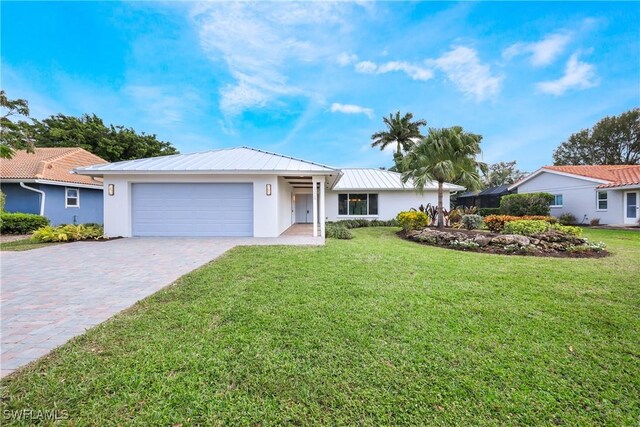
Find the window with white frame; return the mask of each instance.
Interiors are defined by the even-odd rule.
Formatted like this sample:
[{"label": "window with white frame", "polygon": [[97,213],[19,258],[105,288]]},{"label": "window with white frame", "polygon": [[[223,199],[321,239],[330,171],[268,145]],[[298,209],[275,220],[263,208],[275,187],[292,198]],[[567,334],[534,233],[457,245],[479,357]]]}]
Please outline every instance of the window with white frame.
[{"label": "window with white frame", "polygon": [[597,194],[597,210],[602,211],[604,211],[608,209],[608,192],[604,191],[598,191]]},{"label": "window with white frame", "polygon": [[338,215],[351,216],[355,216],[378,215],[378,194],[354,193],[344,193],[338,195]]},{"label": "window with white frame", "polygon": [[79,189],[75,188],[66,188],[65,195],[65,206],[66,208],[73,207],[79,207]]},{"label": "window with white frame", "polygon": [[555,194],[554,197],[554,199],[551,205],[551,207],[562,207],[563,205],[563,195],[561,194]]}]

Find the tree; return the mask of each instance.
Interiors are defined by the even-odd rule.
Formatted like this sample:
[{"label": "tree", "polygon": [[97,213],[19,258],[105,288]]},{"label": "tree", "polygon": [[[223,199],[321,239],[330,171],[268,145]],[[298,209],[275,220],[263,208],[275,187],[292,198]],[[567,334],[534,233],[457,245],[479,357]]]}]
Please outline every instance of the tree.
[{"label": "tree", "polygon": [[[30,120],[28,102],[23,99],[12,100],[8,99],[4,90],[0,90],[0,106],[2,110],[0,117],[0,158],[12,158],[15,150],[20,149],[27,149],[28,152],[34,152],[34,147],[33,140],[31,136],[31,124],[27,121]],[[18,116],[27,119],[14,121]]]},{"label": "tree", "polygon": [[630,165],[640,164],[640,108],[635,108],[616,116],[603,118],[590,129],[585,129],[573,134],[553,152],[554,165]]},{"label": "tree", "polygon": [[481,185],[480,171],[486,171],[486,165],[476,160],[476,156],[481,153],[480,146],[482,136],[466,132],[459,126],[449,128],[437,129],[429,129],[428,135],[421,140],[403,158],[403,168],[402,179],[404,183],[411,180],[418,191],[423,192],[426,184],[431,181],[438,181],[438,228],[444,228],[443,203],[443,183],[448,182],[455,182],[464,185],[469,189],[478,189]]},{"label": "tree", "polygon": [[520,171],[516,167],[516,161],[511,161],[509,162],[501,162],[489,165],[487,171],[483,176],[483,183],[484,187],[489,188],[507,184],[512,184],[527,175],[527,172]]},{"label": "tree", "polygon": [[158,140],[155,135],[142,133],[138,134],[134,129],[121,126],[105,125],[102,119],[94,114],[90,115],[86,114],[80,117],[69,116],[62,114],[58,114],[40,121],[36,120],[33,126],[33,131],[36,147],[81,147],[110,162],[176,154],[179,153],[171,143]]},{"label": "tree", "polygon": [[427,121],[423,119],[412,121],[413,117],[413,113],[407,113],[401,117],[399,111],[394,115],[389,113],[389,117],[383,117],[383,121],[387,129],[383,131],[376,132],[371,136],[372,142],[372,147],[379,147],[382,151],[391,144],[396,144],[396,151],[394,155],[395,169],[398,170],[403,154],[411,149],[415,140],[423,137],[420,131],[420,127],[427,125]]}]

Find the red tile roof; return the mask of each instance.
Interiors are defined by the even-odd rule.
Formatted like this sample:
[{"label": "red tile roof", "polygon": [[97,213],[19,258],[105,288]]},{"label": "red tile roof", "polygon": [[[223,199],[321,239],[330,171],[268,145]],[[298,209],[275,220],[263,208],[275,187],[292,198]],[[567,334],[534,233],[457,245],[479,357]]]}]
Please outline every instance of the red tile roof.
[{"label": "red tile roof", "polygon": [[582,165],[580,166],[546,166],[542,168],[545,169],[602,180],[610,182],[598,185],[598,188],[606,188],[631,185],[640,185],[640,165]]},{"label": "red tile roof", "polygon": [[0,179],[34,179],[99,186],[103,184],[98,182],[87,176],[72,174],[71,171],[77,167],[108,163],[103,159],[81,148],[73,147],[69,148],[36,148],[34,153],[28,153],[24,150],[17,150],[12,159],[0,159]]}]

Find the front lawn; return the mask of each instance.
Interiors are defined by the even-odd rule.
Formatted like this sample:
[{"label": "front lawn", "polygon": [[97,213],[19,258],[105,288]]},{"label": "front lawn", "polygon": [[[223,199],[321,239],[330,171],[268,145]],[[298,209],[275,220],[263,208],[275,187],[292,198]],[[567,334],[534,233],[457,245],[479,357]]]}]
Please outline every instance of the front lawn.
[{"label": "front lawn", "polygon": [[61,244],[61,243],[40,242],[30,239],[32,238],[25,238],[27,239],[15,240],[7,242],[0,242],[0,251],[23,251],[30,250],[52,245]]},{"label": "front lawn", "polygon": [[353,229],[355,239],[347,241],[328,240],[326,247],[239,247],[210,264],[181,278],[177,283],[55,351],[51,356],[3,381],[2,410],[65,410],[72,425],[375,425],[637,425],[640,413],[640,232],[586,230],[587,238],[606,241],[613,256],[600,259],[564,259],[506,256],[462,252],[420,245],[398,238],[392,228]]}]

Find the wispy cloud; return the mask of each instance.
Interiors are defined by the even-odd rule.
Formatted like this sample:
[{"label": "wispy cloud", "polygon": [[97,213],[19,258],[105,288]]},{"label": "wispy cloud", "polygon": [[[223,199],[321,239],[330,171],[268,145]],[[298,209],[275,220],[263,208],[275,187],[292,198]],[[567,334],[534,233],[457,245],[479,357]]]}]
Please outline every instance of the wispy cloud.
[{"label": "wispy cloud", "polygon": [[329,32],[335,27],[343,25],[343,12],[349,5],[329,3],[232,3],[215,2],[195,5],[191,11],[191,18],[198,32],[201,46],[213,63],[225,62],[234,81],[222,87],[220,107],[225,115],[233,116],[247,109],[265,106],[278,97],[296,95],[311,96],[303,85],[291,82],[288,70],[294,66],[314,63],[331,54],[335,59],[335,53],[319,35],[323,32]]},{"label": "wispy cloud", "polygon": [[346,52],[342,52],[336,59],[337,63],[341,66],[346,66],[350,65],[354,63],[358,60],[358,56],[354,54],[350,54]]},{"label": "wispy cloud", "polygon": [[537,83],[537,87],[540,92],[559,96],[570,90],[574,89],[578,90],[583,89],[587,89],[599,85],[599,80],[595,71],[595,67],[591,64],[579,60],[579,54],[574,52],[569,59],[565,67],[565,72],[563,76],[556,80],[546,81]]},{"label": "wispy cloud", "polygon": [[191,89],[181,89],[178,93],[176,88],[148,85],[130,85],[123,88],[122,92],[131,99],[139,111],[143,111],[149,122],[166,127],[182,123],[184,119],[184,115],[190,113],[201,101],[197,92]]},{"label": "wispy cloud", "polygon": [[558,32],[545,36],[541,41],[528,43],[520,42],[511,45],[502,52],[502,57],[508,60],[520,55],[530,55],[530,61],[532,65],[537,67],[549,65],[563,53],[573,37],[573,34],[569,32]]},{"label": "wispy cloud", "polygon": [[446,74],[447,77],[456,87],[460,91],[466,95],[473,97],[478,101],[489,99],[495,97],[500,91],[503,78],[492,74],[490,66],[481,63],[476,50],[466,47],[458,46],[434,60],[427,61]]},{"label": "wispy cloud", "polygon": [[330,109],[331,112],[337,112],[347,114],[364,114],[371,119],[373,116],[373,109],[351,104],[347,104],[333,103]]},{"label": "wispy cloud", "polygon": [[403,72],[411,78],[411,79],[425,81],[430,79],[434,76],[432,70],[422,66],[402,61],[392,61],[380,64],[377,64],[371,61],[363,61],[356,63],[354,67],[356,72],[368,74],[385,74],[391,72]]}]

